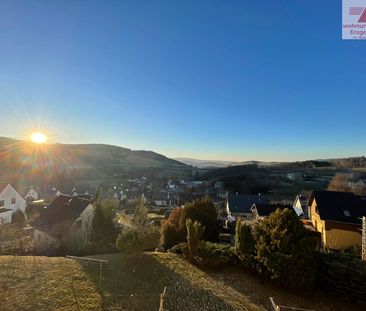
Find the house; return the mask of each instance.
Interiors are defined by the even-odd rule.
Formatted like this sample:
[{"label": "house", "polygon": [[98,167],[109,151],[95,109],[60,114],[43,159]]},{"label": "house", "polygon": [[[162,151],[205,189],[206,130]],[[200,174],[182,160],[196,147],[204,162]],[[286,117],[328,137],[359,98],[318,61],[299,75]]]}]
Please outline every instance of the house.
[{"label": "house", "polygon": [[31,187],[27,193],[26,193],[24,197],[26,201],[34,201],[39,199],[39,195],[37,191],[32,187]]},{"label": "house", "polygon": [[251,208],[251,212],[254,214],[254,218],[258,219],[262,219],[267,218],[270,214],[274,212],[278,209],[284,210],[286,208],[290,210],[290,211],[294,211],[293,207],[291,205],[279,204],[274,204],[258,203],[254,203]]},{"label": "house", "polygon": [[170,203],[169,193],[165,192],[154,192],[152,195],[152,204],[157,207],[167,207],[171,204]]},{"label": "house", "polygon": [[44,209],[38,219],[33,223],[34,233],[32,246],[35,252],[42,253],[55,253],[61,246],[70,251],[77,252],[83,249],[87,244],[89,236],[91,232],[92,222],[94,215],[94,208],[91,200],[76,196],[61,195],[54,198],[51,204]]},{"label": "house", "polygon": [[352,193],[325,191],[313,191],[310,196],[309,203],[311,222],[316,231],[320,232],[322,245],[327,248],[339,250],[345,249],[354,246],[360,246],[362,237],[361,232],[361,217],[366,215],[366,199]]},{"label": "house", "polygon": [[298,216],[300,217],[301,215],[303,218],[307,218],[309,217],[308,204],[308,200],[305,196],[301,195],[297,195],[294,202],[293,207],[293,208]]},{"label": "house", "polygon": [[26,201],[12,185],[8,183],[0,183],[0,224],[7,224],[12,222],[12,216],[14,212],[19,209],[25,214],[25,209]]},{"label": "house", "polygon": [[251,212],[251,208],[254,204],[265,203],[269,203],[269,200],[265,197],[261,195],[257,195],[235,194],[229,194],[227,200],[226,207],[228,215],[234,217],[236,220],[238,217],[245,218],[253,218],[253,213]]}]

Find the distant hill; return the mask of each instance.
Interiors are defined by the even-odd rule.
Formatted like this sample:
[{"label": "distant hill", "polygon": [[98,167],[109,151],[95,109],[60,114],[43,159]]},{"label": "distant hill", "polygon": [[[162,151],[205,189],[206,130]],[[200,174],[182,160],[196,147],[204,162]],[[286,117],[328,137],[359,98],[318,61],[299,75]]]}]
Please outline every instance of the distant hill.
[{"label": "distant hill", "polygon": [[174,159],[178,161],[186,164],[192,166],[199,168],[218,168],[225,167],[233,165],[237,165],[241,163],[240,162],[232,161],[209,160],[202,160],[190,158],[176,158]]},{"label": "distant hill", "polygon": [[189,169],[186,165],[180,162],[151,151],[133,150],[117,146],[101,144],[46,144],[38,145],[28,142],[5,138],[0,138],[0,180],[18,184],[20,182],[37,184],[42,183],[54,183],[101,180],[111,179],[111,177],[125,174],[125,175],[136,172],[151,172],[149,171],[169,172],[180,171]]},{"label": "distant hill", "polygon": [[255,161],[255,160],[239,162],[239,161],[217,160],[204,160],[189,158],[175,158],[175,160],[179,161],[188,165],[193,166],[199,168],[209,168],[213,169],[218,168],[222,168],[234,166],[258,165],[259,167],[263,166],[266,167],[270,166],[279,165],[283,163],[281,162],[273,162]]},{"label": "distant hill", "polygon": [[236,166],[235,167],[240,170],[240,166],[255,165],[259,167],[285,167],[283,166],[308,167],[310,168],[315,167],[324,167],[347,168],[366,168],[366,156],[358,156],[360,157],[340,158],[328,159],[308,160],[304,161],[284,162],[276,162],[254,161],[256,160],[239,162],[237,161],[213,160],[204,160],[189,158],[175,158],[175,160],[179,161],[188,165],[193,166],[199,168],[207,168],[216,169]]}]

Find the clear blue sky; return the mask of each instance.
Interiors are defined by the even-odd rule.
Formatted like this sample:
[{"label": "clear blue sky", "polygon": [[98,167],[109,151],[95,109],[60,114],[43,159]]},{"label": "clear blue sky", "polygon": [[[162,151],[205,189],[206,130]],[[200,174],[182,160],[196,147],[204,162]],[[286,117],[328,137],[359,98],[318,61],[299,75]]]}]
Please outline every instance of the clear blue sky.
[{"label": "clear blue sky", "polygon": [[341,1],[328,0],[264,1],[191,0],[141,1],[3,1],[0,6],[0,136],[20,138],[37,127],[49,133],[52,141],[71,143],[103,142],[132,148],[153,150],[172,157],[184,156],[205,159],[246,160],[291,160],[361,155],[366,153],[366,41],[341,41]]}]

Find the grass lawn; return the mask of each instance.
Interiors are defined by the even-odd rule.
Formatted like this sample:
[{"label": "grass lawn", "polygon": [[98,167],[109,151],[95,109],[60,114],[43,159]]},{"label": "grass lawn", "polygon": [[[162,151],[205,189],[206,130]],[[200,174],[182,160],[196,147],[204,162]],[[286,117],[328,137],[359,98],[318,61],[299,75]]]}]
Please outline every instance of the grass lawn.
[{"label": "grass lawn", "polygon": [[110,261],[103,267],[103,280],[102,289],[98,289],[99,266],[82,264],[74,260],[57,257],[53,258],[43,257],[22,257],[0,256],[0,310],[141,310],[146,311],[159,309],[159,295],[166,285],[167,291],[164,306],[166,310],[269,310],[269,296],[274,296],[276,303],[319,310],[361,310],[361,306],[348,304],[320,293],[305,293],[297,291],[285,290],[239,267],[231,267],[215,271],[203,271],[189,264],[177,255],[165,253],[144,253],[139,258],[132,256],[117,254],[92,256]]}]

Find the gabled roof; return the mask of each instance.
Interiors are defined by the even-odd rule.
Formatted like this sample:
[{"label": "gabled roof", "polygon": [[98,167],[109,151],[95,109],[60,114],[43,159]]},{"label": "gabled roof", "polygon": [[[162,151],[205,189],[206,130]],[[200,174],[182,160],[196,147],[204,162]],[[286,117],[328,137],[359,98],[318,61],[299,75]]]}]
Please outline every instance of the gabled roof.
[{"label": "gabled roof", "polygon": [[9,183],[1,182],[0,185],[0,194],[2,192]]},{"label": "gabled roof", "polygon": [[55,225],[66,221],[71,222],[75,221],[81,214],[85,209],[91,202],[91,201],[87,199],[74,196],[61,195],[54,198],[51,204],[42,210],[40,217],[33,223],[34,228],[45,229],[50,228]]},{"label": "gabled roof", "polygon": [[9,186],[8,185],[16,192],[24,199],[24,197],[11,183],[1,182],[0,183],[0,193],[7,187],[5,186]]},{"label": "gabled roof", "polygon": [[306,206],[308,201],[308,198],[306,196],[299,194],[301,195],[297,195],[294,202],[295,204],[297,200],[299,200],[302,206]]},{"label": "gabled roof", "polygon": [[270,215],[270,214],[274,212],[278,209],[284,210],[286,208],[294,212],[294,210],[292,206],[291,205],[279,204],[268,204],[258,203],[253,205],[251,209],[252,212],[254,212],[255,210],[259,217],[266,217]]},{"label": "gabled roof", "polygon": [[352,193],[343,192],[327,191],[313,191],[310,196],[309,203],[310,206],[315,198],[317,210],[322,220],[350,223],[357,224],[361,224],[361,217],[366,215],[366,198],[358,196]]},{"label": "gabled roof", "polygon": [[255,204],[265,203],[269,203],[269,200],[265,197],[260,195],[256,195],[234,194],[229,194],[228,197],[228,206],[230,213],[251,213],[251,207]]}]

